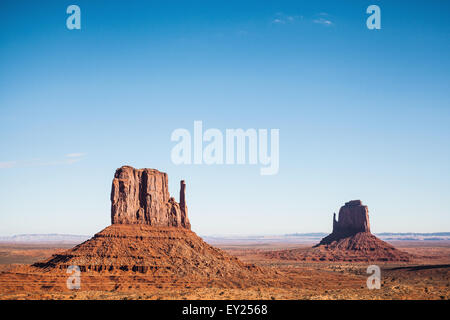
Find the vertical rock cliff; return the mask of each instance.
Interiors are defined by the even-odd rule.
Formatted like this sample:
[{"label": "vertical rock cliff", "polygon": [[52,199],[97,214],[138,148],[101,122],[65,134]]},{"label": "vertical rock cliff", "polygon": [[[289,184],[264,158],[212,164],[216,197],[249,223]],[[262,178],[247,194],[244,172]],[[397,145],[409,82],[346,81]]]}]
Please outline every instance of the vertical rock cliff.
[{"label": "vertical rock cliff", "polygon": [[355,234],[359,232],[370,232],[370,225],[368,211],[368,207],[362,204],[361,200],[351,200],[353,201],[346,202],[345,205],[340,208],[339,215],[339,219],[337,222],[334,214],[333,221],[333,233],[338,234],[343,236],[347,235],[351,235]]},{"label": "vertical rock cliff", "polygon": [[167,174],[154,169],[138,169],[128,166],[124,166],[116,170],[112,184],[111,197],[111,224],[144,224],[154,226],[166,226],[181,227],[189,229],[191,228],[187,214],[187,209],[185,197],[185,182],[181,180],[180,197],[180,204],[176,202],[174,198],[170,196],[168,189],[168,178]]},{"label": "vertical rock cliff", "polygon": [[362,232],[370,234],[369,210],[367,206],[363,205],[361,200],[351,200],[353,201],[346,202],[345,205],[340,208],[339,213],[338,220],[336,220],[336,213],[333,214],[333,230],[331,234],[321,240],[319,244],[328,244],[334,241],[348,237],[350,237]]}]

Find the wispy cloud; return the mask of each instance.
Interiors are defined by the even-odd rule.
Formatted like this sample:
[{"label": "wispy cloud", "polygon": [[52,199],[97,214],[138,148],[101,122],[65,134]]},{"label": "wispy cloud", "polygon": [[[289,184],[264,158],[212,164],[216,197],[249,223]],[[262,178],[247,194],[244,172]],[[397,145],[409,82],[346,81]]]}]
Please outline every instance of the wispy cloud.
[{"label": "wispy cloud", "polygon": [[246,30],[239,30],[238,32],[237,30],[237,35],[240,36],[246,36],[250,33]]},{"label": "wispy cloud", "polygon": [[317,18],[313,20],[313,23],[318,24],[320,24],[326,26],[333,26],[334,24],[332,20],[331,19],[329,14],[325,12],[321,12],[316,15]]},{"label": "wispy cloud", "polygon": [[0,169],[9,168],[15,167],[16,163],[15,161],[7,161],[5,162],[0,162]]},{"label": "wispy cloud", "polygon": [[293,23],[299,20],[303,20],[303,16],[297,15],[288,15],[281,12],[277,12],[279,13],[276,13],[274,18],[272,18],[271,23],[274,24],[288,24]]},{"label": "wispy cloud", "polygon": [[[273,18],[271,19],[271,23],[275,25],[282,25],[293,24],[297,22],[302,22],[304,18],[302,15],[291,15],[285,14],[281,12],[277,12]],[[334,21],[333,23],[332,18],[327,12],[321,12],[314,15],[314,18],[305,20],[305,22],[323,25],[324,26],[334,26]]]},{"label": "wispy cloud", "polygon": [[321,18],[313,20],[314,23],[319,24],[326,26],[332,26],[333,24],[333,22],[331,20],[323,18]]},{"label": "wispy cloud", "polygon": [[285,21],[281,19],[277,18],[276,18],[272,20],[272,23],[277,24],[285,24]]},{"label": "wispy cloud", "polygon": [[85,153],[68,153],[70,154],[66,154],[65,157],[72,158],[77,158],[81,157],[85,155]]},{"label": "wispy cloud", "polygon": [[70,153],[59,159],[53,160],[46,160],[36,159],[20,161],[6,161],[0,162],[0,169],[4,169],[20,167],[31,167],[50,166],[65,165],[69,165],[81,161],[86,154],[87,153]]}]

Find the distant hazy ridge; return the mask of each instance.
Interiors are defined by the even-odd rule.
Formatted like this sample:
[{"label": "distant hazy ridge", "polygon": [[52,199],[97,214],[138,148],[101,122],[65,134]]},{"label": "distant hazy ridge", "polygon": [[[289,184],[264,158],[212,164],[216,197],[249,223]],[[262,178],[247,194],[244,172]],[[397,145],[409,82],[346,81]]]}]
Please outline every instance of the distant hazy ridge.
[{"label": "distant hazy ridge", "polygon": [[[246,235],[242,236],[234,235],[225,235],[203,236],[204,240],[208,242],[233,242],[237,241],[241,242],[252,242],[256,241],[267,242],[315,242],[320,240],[328,234],[326,233],[293,233],[295,234],[275,235]],[[54,242],[61,243],[80,243],[89,239],[92,236],[86,235],[60,234],[21,234],[17,235],[0,237],[0,242],[35,242],[50,243]],[[434,233],[379,233],[375,235],[384,240],[421,241],[435,241],[450,240],[450,232],[438,232]]]}]

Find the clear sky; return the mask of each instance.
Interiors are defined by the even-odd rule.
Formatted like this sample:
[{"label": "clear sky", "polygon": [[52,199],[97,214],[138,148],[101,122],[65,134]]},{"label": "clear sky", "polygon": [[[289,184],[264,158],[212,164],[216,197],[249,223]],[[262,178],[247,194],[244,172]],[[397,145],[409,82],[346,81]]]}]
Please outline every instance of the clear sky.
[{"label": "clear sky", "polygon": [[[270,234],[331,231],[332,213],[349,200],[360,199],[368,206],[373,232],[450,232],[450,1],[81,1],[1,1],[0,5],[0,236],[24,233],[61,233],[92,234],[110,224],[110,188],[115,169],[123,165],[156,168],[169,174],[170,191],[178,200],[179,180],[186,179],[189,215],[194,231],[202,235],[223,234]],[[261,176],[256,165],[174,165],[169,154],[175,144],[169,138],[177,127],[192,130],[194,120],[202,120],[204,128],[280,129],[280,166],[278,175]],[[66,7],[76,3],[81,9],[81,30],[67,30],[66,25]],[[381,30],[368,30],[366,8],[373,3],[381,7]]]}]

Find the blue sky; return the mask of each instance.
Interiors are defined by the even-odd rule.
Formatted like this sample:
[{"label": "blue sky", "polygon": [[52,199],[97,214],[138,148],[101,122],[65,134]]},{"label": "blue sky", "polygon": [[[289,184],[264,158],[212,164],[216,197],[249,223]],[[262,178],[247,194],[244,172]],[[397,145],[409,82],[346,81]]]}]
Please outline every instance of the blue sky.
[{"label": "blue sky", "polygon": [[[171,193],[178,198],[179,179],[186,179],[189,214],[194,231],[200,234],[272,234],[298,232],[331,231],[332,213],[348,200],[360,199],[369,206],[372,230],[376,232],[427,232],[450,231],[450,53],[450,3],[446,1],[33,1],[1,1],[0,10],[0,235],[23,233],[68,233],[91,234],[110,224],[110,189],[114,170],[124,164],[155,168],[168,173]],[[201,120],[205,129],[249,128],[280,129],[280,171],[274,176],[259,176],[259,165],[173,165],[169,154],[175,143],[170,140],[171,132],[179,127],[193,130],[193,120]],[[381,7],[381,30],[367,30],[365,9],[373,3]],[[67,30],[66,9],[72,3],[81,7],[81,30]]]}]

